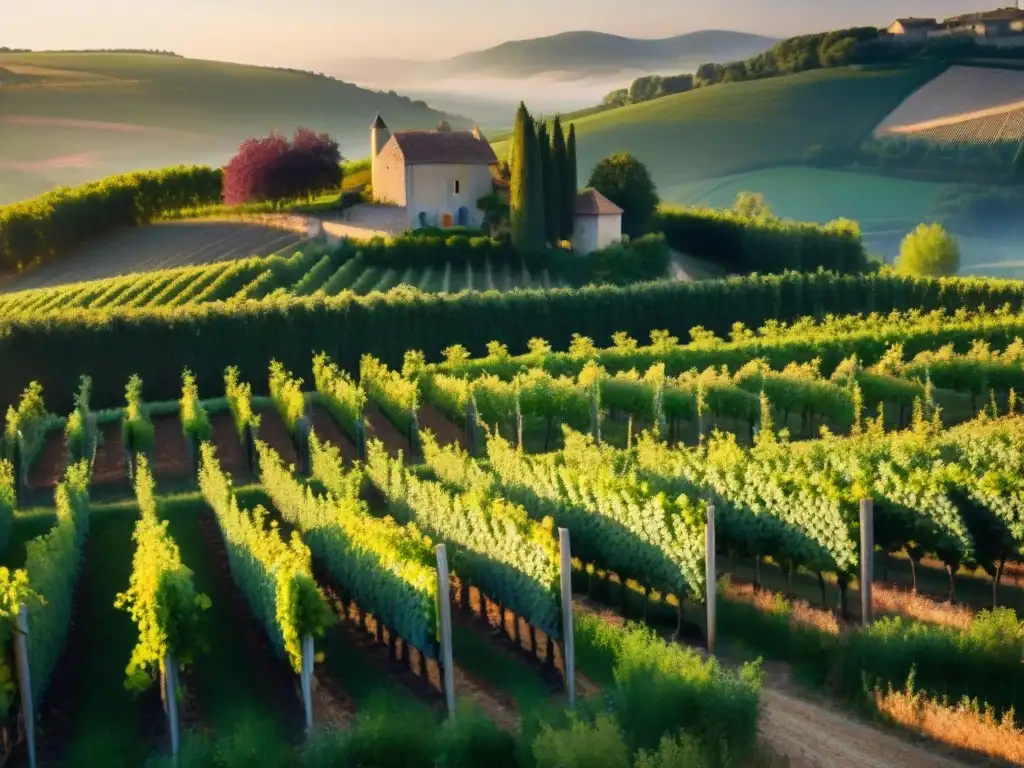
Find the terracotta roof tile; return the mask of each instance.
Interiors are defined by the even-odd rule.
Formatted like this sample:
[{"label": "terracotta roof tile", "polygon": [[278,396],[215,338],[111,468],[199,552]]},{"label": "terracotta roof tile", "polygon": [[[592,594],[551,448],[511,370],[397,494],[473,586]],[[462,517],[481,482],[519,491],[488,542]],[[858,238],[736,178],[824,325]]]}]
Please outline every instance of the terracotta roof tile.
[{"label": "terracotta roof tile", "polygon": [[895,20],[905,27],[932,26],[937,26],[937,20],[934,18],[924,18],[908,17]]},{"label": "terracotta roof tile", "polygon": [[579,215],[598,215],[623,214],[622,209],[596,190],[592,188],[586,188],[577,194],[575,206],[575,213]]},{"label": "terracotta roof tile", "polygon": [[431,131],[412,130],[395,132],[391,140],[397,143],[406,164],[438,164],[457,163],[487,165],[497,164],[498,160],[488,141],[470,131]]}]

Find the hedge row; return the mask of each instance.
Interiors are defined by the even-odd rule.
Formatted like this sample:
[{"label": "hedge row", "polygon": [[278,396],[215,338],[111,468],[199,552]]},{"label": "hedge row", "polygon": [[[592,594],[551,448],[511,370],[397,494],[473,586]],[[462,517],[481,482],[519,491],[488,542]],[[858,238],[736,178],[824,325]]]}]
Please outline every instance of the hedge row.
[{"label": "hedge row", "polygon": [[659,211],[656,226],[664,235],[670,247],[692,256],[709,260],[733,273],[779,273],[789,270],[812,271],[822,268],[846,274],[867,271],[868,263],[857,224],[847,220],[837,220],[824,225],[767,217],[752,217],[736,211],[705,208],[667,208]]},{"label": "hedge row", "polygon": [[664,238],[659,235],[649,235],[626,242],[617,243],[581,258],[578,253],[550,249],[534,252],[520,252],[505,238],[459,234],[446,236],[432,232],[425,233],[417,231],[388,239],[378,237],[366,242],[342,241],[339,250],[363,253],[364,262],[375,266],[404,270],[410,267],[431,267],[444,270],[449,263],[454,270],[476,267],[482,269],[486,260],[495,272],[507,267],[517,274],[524,266],[538,278],[540,271],[546,269],[550,278],[580,285],[595,283],[622,285],[643,280],[657,280],[667,276],[670,255]]},{"label": "hedge row", "polygon": [[74,188],[60,188],[28,200],[0,207],[0,271],[17,271],[30,264],[54,258],[89,239],[106,233],[119,226],[133,226],[147,223],[160,214],[179,209],[219,203],[221,198],[222,170],[204,166],[178,167],[114,176]]},{"label": "hedge row", "polygon": [[485,355],[487,343],[499,337],[513,353],[526,350],[529,339],[542,336],[556,349],[568,347],[574,332],[604,343],[618,330],[641,340],[659,328],[685,339],[695,325],[726,337],[735,321],[755,329],[771,318],[788,322],[801,317],[897,310],[995,307],[1006,303],[1018,310],[1024,305],[1024,282],[967,278],[927,279],[878,274],[855,276],[792,273],[692,283],[647,283],[628,286],[480,294],[436,295],[405,289],[362,297],[347,294],[326,298],[285,299],[240,305],[210,304],[177,308],[62,313],[0,322],[0,403],[16,403],[24,387],[34,379],[43,385],[55,412],[70,412],[79,374],[92,376],[94,409],[120,405],[125,381],[136,372],[145,379],[150,400],[174,400],[180,396],[180,371],[186,367],[194,373],[200,390],[220,391],[225,366],[237,365],[242,379],[259,383],[264,395],[267,365],[272,358],[310,382],[312,355],[323,351],[346,371],[357,372],[361,355],[370,353],[391,367],[401,368],[406,350],[421,349],[429,360],[438,360],[443,348],[460,342],[474,355]]}]

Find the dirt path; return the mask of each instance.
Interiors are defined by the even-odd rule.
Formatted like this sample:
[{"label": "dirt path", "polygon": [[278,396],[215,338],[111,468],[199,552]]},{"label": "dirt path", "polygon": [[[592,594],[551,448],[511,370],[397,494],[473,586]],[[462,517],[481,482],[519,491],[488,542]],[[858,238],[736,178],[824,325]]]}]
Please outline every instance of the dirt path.
[{"label": "dirt path", "polygon": [[230,411],[224,411],[212,414],[210,418],[214,443],[217,450],[217,457],[223,471],[229,473],[236,479],[247,475],[246,460],[241,441],[235,428],[233,417]]},{"label": "dirt path", "polygon": [[670,277],[675,281],[689,282],[720,277],[724,276],[724,271],[717,266],[675,250],[670,251],[669,270]]},{"label": "dirt path", "polygon": [[319,439],[335,446],[340,452],[343,459],[347,462],[352,462],[358,459],[356,446],[340,428],[326,408],[315,402],[312,407],[312,427]]},{"label": "dirt path", "polygon": [[58,428],[50,431],[45,435],[44,445],[35,459],[29,473],[28,483],[30,488],[34,490],[53,488],[61,481],[65,460],[65,451],[64,432]]},{"label": "dirt path", "polygon": [[368,424],[367,439],[376,438],[382,442],[389,455],[396,456],[400,450],[407,458],[409,453],[409,443],[407,438],[394,426],[375,402],[368,401],[365,408],[365,413]]},{"label": "dirt path", "polygon": [[177,413],[152,417],[154,429],[153,473],[159,479],[187,477],[190,473],[188,448]]},{"label": "dirt path", "polygon": [[122,483],[127,481],[124,450],[122,438],[121,422],[110,422],[100,427],[100,441],[96,451],[93,470],[93,485]]},{"label": "dirt path", "polygon": [[805,700],[770,684],[762,692],[762,712],[759,730],[762,738],[772,749],[789,759],[791,768],[962,768],[968,764],[945,757],[896,737],[858,720],[851,715],[833,710],[822,702]]},{"label": "dirt path", "polygon": [[430,430],[441,446],[456,443],[464,450],[468,449],[468,440],[464,429],[449,419],[430,403],[424,403],[420,405],[419,422],[421,430]]},{"label": "dirt path", "polygon": [[271,407],[256,409],[260,417],[260,424],[256,438],[266,443],[277,452],[286,465],[298,463],[298,457],[292,439],[284,422],[275,408]]}]

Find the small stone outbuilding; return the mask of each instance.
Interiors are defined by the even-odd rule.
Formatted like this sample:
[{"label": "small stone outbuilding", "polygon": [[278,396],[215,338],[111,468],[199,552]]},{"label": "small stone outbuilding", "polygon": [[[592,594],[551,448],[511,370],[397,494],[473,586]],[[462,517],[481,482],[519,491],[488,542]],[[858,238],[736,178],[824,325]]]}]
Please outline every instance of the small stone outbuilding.
[{"label": "small stone outbuilding", "polygon": [[587,188],[579,192],[576,199],[574,233],[572,244],[574,250],[582,254],[586,254],[602,249],[620,241],[622,237],[622,218],[623,210],[595,189]]}]

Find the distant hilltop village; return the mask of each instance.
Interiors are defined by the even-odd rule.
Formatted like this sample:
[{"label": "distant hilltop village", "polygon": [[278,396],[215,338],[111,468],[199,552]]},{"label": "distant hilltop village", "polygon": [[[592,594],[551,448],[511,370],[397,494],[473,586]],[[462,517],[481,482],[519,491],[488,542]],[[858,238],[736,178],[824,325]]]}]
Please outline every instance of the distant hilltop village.
[{"label": "distant hilltop village", "polygon": [[883,31],[894,41],[921,42],[945,38],[968,37],[973,38],[979,43],[997,46],[1024,46],[1024,11],[1017,6],[954,16],[941,21],[934,18],[902,18],[896,20]]}]

